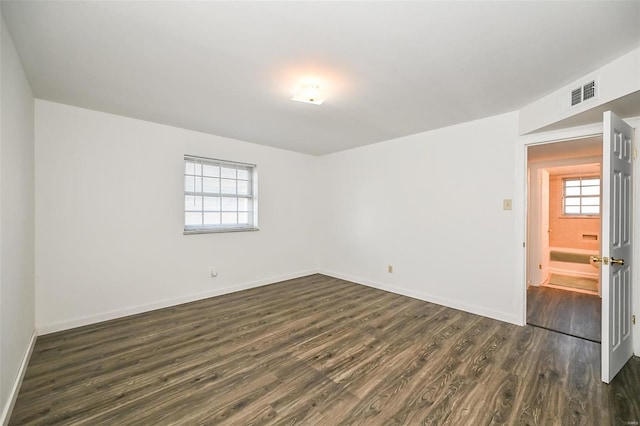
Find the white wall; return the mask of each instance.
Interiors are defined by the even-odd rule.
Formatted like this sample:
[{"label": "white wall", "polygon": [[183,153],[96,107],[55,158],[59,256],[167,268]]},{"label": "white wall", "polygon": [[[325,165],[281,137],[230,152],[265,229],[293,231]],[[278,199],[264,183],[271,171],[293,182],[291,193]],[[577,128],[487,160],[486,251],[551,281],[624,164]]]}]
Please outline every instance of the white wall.
[{"label": "white wall", "polygon": [[34,143],[34,99],[11,39],[4,22],[0,16],[1,61],[0,96],[1,100],[0,129],[0,405],[0,424],[9,413],[12,402],[16,395],[16,385],[19,381],[22,364],[31,347],[34,330],[34,165],[33,157]]},{"label": "white wall", "polygon": [[[308,274],[315,271],[316,183],[315,157],[109,114],[38,100],[36,104],[36,320],[40,334],[57,330]],[[183,235],[183,154],[188,154],[257,164],[259,180],[259,231],[211,234]],[[218,267],[218,278],[209,277],[210,266]]]},{"label": "white wall", "polygon": [[[638,48],[552,93],[524,107],[520,112],[520,133],[525,134],[536,130],[591,109],[640,90],[640,48]],[[568,94],[573,89],[594,79],[598,82],[597,99],[589,100],[570,108]]]},{"label": "white wall", "polygon": [[[325,191],[322,215],[325,219],[320,261],[320,269],[328,274],[514,323],[522,323],[520,294],[516,288],[514,211],[503,211],[503,199],[512,199],[515,182],[515,142],[518,136],[518,113],[502,115],[325,156],[320,159]],[[388,273],[386,267],[394,265],[394,273]]]}]

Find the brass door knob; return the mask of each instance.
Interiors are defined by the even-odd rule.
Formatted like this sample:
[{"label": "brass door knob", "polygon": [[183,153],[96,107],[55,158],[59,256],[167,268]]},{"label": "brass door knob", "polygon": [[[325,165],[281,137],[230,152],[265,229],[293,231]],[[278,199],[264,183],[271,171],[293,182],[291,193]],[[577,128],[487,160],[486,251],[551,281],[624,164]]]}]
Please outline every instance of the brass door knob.
[{"label": "brass door knob", "polygon": [[614,264],[620,265],[624,265],[624,259],[617,259],[611,258],[611,263]]},{"label": "brass door knob", "polygon": [[602,262],[602,257],[594,256],[592,256],[590,257],[592,261],[598,263]]}]

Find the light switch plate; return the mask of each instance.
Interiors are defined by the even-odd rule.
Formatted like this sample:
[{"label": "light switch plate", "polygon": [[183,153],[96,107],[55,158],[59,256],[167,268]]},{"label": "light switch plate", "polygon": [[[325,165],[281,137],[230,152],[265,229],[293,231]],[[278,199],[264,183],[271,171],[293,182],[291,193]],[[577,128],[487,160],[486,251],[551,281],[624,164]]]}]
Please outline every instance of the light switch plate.
[{"label": "light switch plate", "polygon": [[504,199],[503,202],[503,210],[512,210],[512,200],[510,199]]}]

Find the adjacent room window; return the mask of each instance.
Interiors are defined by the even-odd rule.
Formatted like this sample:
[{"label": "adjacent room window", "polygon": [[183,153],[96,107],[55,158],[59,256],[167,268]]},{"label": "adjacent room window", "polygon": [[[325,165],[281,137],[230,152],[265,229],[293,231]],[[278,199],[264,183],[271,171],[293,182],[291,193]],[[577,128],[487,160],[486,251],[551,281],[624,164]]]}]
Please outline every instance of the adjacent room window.
[{"label": "adjacent room window", "polygon": [[563,212],[565,215],[580,216],[592,216],[600,214],[600,178],[596,176],[587,177],[567,178],[563,179]]},{"label": "adjacent room window", "polygon": [[184,155],[184,204],[185,208],[184,233],[192,233],[256,230],[257,224],[256,169],[255,165]]}]

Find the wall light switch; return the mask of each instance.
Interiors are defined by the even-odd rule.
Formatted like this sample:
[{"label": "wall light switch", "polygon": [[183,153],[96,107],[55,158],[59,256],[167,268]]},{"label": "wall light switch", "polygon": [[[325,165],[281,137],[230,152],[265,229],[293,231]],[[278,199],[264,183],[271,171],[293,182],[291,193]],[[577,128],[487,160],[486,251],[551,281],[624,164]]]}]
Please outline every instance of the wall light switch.
[{"label": "wall light switch", "polygon": [[503,210],[512,210],[512,200],[510,199],[504,199],[503,202]]}]

